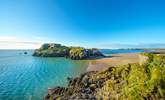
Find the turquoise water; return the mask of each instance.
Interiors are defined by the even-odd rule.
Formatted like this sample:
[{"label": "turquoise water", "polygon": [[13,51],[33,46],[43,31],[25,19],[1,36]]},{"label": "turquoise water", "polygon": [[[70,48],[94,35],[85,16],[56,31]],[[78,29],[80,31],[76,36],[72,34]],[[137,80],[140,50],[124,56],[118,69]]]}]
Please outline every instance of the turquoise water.
[{"label": "turquoise water", "polygon": [[35,57],[31,56],[32,52],[33,51],[28,51],[28,53],[26,56],[23,52],[25,51],[13,50],[12,51],[6,50],[0,50],[0,100],[41,100],[46,93],[47,92],[47,88],[52,88],[56,86],[66,86],[67,84],[67,77],[74,77],[86,71],[86,66],[87,66],[85,61],[76,61],[63,58],[49,58]]},{"label": "turquoise water", "polygon": [[[67,77],[75,77],[86,71],[87,66],[87,62],[85,61],[76,61],[63,58],[49,58],[35,57],[31,56],[33,52],[32,50],[0,50],[0,100],[42,100],[47,91],[48,88],[52,88],[56,86],[66,86],[68,82],[67,81]],[[119,53],[126,53],[145,52],[141,50],[111,50],[105,49],[107,50],[101,50],[103,53],[107,55]],[[29,51],[27,55],[24,54],[25,51]]]},{"label": "turquoise water", "polygon": [[134,53],[147,52],[151,52],[149,50],[145,50],[135,49],[130,50],[132,49],[103,49],[99,51],[103,52],[101,53],[105,53],[103,54],[109,56],[112,54],[119,54],[130,53]]}]

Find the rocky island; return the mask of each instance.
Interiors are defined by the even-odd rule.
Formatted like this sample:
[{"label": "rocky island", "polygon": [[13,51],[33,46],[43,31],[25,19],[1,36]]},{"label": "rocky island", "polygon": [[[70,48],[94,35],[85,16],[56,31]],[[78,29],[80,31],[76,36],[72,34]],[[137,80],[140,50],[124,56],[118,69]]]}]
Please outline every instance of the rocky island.
[{"label": "rocky island", "polygon": [[57,44],[52,43],[48,44],[44,44],[38,49],[36,49],[33,55],[33,56],[48,57],[64,57],[69,58],[73,60],[78,60],[87,59],[93,57],[97,57],[104,56],[98,49],[94,48],[90,49],[86,49],[82,47],[72,47],[62,46],[61,44]]}]

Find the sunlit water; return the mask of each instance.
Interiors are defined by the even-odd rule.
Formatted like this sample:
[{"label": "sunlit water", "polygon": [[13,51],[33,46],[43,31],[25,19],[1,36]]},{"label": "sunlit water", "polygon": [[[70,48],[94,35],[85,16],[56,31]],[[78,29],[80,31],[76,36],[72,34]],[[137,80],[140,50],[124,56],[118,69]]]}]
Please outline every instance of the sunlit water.
[{"label": "sunlit water", "polygon": [[[87,67],[87,61],[76,61],[63,58],[49,58],[35,57],[31,56],[33,52],[32,50],[0,50],[0,100],[42,100],[47,91],[48,88],[52,88],[56,86],[67,86],[68,80],[67,82],[67,77],[75,77],[80,75],[80,74],[85,72]],[[142,52],[144,51],[134,50],[125,50],[127,51],[121,50],[101,50],[103,53],[107,55],[119,53],[129,53]],[[28,54],[24,54],[25,51],[28,51]]]},{"label": "sunlit water", "polygon": [[103,55],[109,56],[113,54],[119,54],[132,53],[137,53],[146,52],[150,52],[150,50],[134,49],[130,50],[132,49],[102,49],[101,52],[105,54]]},{"label": "sunlit water", "polygon": [[32,52],[33,51],[28,51],[28,55],[25,55],[23,51],[17,51],[19,50],[11,51],[6,50],[4,51],[0,50],[0,100],[38,100],[43,99],[43,98],[47,91],[47,88],[52,88],[56,86],[66,86],[68,82],[66,77],[75,77],[82,73],[86,71],[87,63],[84,61],[76,61],[63,58],[49,58],[35,57],[31,56]]}]

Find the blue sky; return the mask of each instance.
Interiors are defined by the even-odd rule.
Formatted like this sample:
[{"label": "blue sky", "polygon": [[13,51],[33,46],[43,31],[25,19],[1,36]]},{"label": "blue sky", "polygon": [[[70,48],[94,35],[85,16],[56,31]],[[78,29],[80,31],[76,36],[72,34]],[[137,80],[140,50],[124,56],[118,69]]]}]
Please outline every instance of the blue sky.
[{"label": "blue sky", "polygon": [[66,45],[78,45],[86,47],[111,48],[118,48],[141,47],[165,47],[165,9],[165,0],[0,0],[0,48],[6,48],[10,47],[15,48],[24,48],[26,44],[26,48],[35,48],[39,47],[42,43],[47,42],[51,42],[60,43]]}]

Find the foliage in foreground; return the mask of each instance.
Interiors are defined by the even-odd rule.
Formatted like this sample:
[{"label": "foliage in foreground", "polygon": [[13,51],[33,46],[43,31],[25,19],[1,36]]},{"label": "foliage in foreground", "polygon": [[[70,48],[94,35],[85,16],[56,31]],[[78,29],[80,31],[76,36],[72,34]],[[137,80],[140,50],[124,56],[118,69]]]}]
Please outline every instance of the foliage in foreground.
[{"label": "foliage in foreground", "polygon": [[69,83],[67,87],[57,87],[51,90],[45,98],[46,100],[50,100],[55,99],[53,100],[60,99],[71,99],[77,100],[77,99],[108,100],[164,100],[165,96],[165,56],[160,55],[146,54],[149,58],[144,64],[130,64],[122,66],[114,67],[110,67],[107,69],[103,71],[99,72],[90,72],[83,74],[79,77],[71,79],[69,79]]},{"label": "foliage in foreground", "polygon": [[[106,81],[104,86],[100,89],[98,89],[97,98],[105,98],[110,99],[108,98],[115,99],[120,99],[137,100],[150,99],[154,100],[163,99],[165,98],[165,56],[149,54],[144,54],[147,55],[149,57],[148,61],[142,65],[136,64],[131,64],[115,68],[111,68],[105,71],[98,74],[96,78],[99,77],[112,77]],[[112,71],[107,71],[110,70]]]}]

